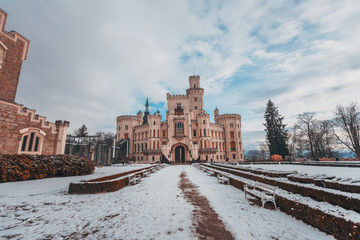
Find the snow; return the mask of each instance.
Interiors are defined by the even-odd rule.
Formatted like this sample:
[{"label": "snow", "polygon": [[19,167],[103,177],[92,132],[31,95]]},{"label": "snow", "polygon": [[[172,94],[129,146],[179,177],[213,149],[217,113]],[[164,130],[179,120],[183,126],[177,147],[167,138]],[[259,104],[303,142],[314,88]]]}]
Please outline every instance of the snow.
[{"label": "snow", "polygon": [[218,183],[215,177],[209,176],[191,166],[169,166],[156,172],[145,178],[138,185],[126,187],[116,192],[90,195],[71,195],[67,194],[69,183],[83,179],[90,179],[131,170],[135,167],[109,167],[97,168],[93,175],[73,177],[57,178],[0,184],[0,238],[13,235],[14,239],[65,238],[74,239],[78,238],[95,239],[103,238],[114,239],[196,239],[192,217],[193,206],[186,201],[179,187],[180,174],[183,170],[191,182],[198,186],[200,193],[208,199],[211,205],[227,227],[237,239],[333,239],[332,237],[281,212],[252,205],[248,199],[244,197],[244,193],[235,187]]},{"label": "snow", "polygon": [[67,192],[69,187],[70,182],[77,182],[83,180],[87,180],[106,176],[124,172],[147,167],[151,165],[128,165],[123,167],[119,167],[115,166],[111,167],[108,166],[99,168],[100,167],[96,167],[94,173],[90,175],[86,175],[69,177],[61,177],[42,179],[25,181],[2,183],[0,183],[0,199],[4,197],[17,197],[50,193],[63,192]]},{"label": "snow", "polygon": [[297,165],[289,164],[252,164],[248,165],[245,165],[252,168],[260,168],[270,170],[292,171],[296,171],[300,173],[304,173],[310,175],[316,175],[323,174],[330,175],[343,178],[353,178],[351,179],[359,178],[360,174],[360,167],[339,167],[317,166]]}]

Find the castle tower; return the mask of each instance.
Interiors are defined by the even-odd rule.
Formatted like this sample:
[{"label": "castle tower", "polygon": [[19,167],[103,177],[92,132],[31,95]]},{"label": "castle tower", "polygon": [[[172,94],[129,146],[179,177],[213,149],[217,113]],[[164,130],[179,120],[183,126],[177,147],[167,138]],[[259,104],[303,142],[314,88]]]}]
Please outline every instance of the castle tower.
[{"label": "castle tower", "polygon": [[203,95],[204,97],[204,89],[200,87],[200,76],[194,76],[189,76],[189,80],[190,88],[186,90],[187,95],[189,95],[190,99],[190,107],[191,111],[193,111],[195,116],[203,112],[204,110]]},{"label": "castle tower", "polygon": [[14,31],[7,32],[5,29],[5,26],[7,18],[7,13],[0,9],[0,87],[0,100],[8,102],[14,103],[16,95],[22,64],[23,61],[26,60],[30,41],[18,33]]},{"label": "castle tower", "polygon": [[216,121],[217,116],[219,116],[219,110],[216,106],[216,109],[214,111],[214,117],[216,123]]}]

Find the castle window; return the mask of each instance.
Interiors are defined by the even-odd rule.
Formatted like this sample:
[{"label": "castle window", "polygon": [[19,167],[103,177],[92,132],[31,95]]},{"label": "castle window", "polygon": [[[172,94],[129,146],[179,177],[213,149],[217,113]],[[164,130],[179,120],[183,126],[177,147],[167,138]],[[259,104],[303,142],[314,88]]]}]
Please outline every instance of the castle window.
[{"label": "castle window", "polygon": [[234,138],[234,131],[231,131],[230,134],[230,138]]},{"label": "castle window", "polygon": [[233,156],[234,161],[236,156],[234,153]]},{"label": "castle window", "polygon": [[128,139],[129,137],[128,133],[125,133],[124,135],[124,139]]},{"label": "castle window", "polygon": [[237,150],[236,149],[235,142],[233,141],[231,141],[231,151]]},{"label": "castle window", "polygon": [[240,132],[238,132],[238,136],[240,139]]},{"label": "castle window", "polygon": [[177,123],[176,122],[175,134],[183,134],[184,132],[184,127],[183,123],[179,123],[181,122]]},{"label": "castle window", "polygon": [[230,123],[230,128],[233,128],[234,127],[233,123]]},{"label": "castle window", "polygon": [[194,99],[195,103],[197,101],[197,97],[195,97]]},{"label": "castle window", "polygon": [[194,88],[196,88],[196,84],[194,84]]},{"label": "castle window", "polygon": [[197,110],[198,108],[198,106],[195,106],[194,109]]},{"label": "castle window", "polygon": [[196,130],[193,130],[193,136],[196,137]]},{"label": "castle window", "polygon": [[156,125],[156,121],[154,121],[154,125]]},{"label": "castle window", "polygon": [[205,137],[206,135],[206,129],[203,129],[203,133]]},{"label": "castle window", "polygon": [[167,137],[166,136],[166,132],[167,131],[163,130],[163,138]]},{"label": "castle window", "polygon": [[22,133],[21,140],[19,146],[18,153],[35,154],[41,154],[44,137],[46,134],[45,132],[39,129],[35,128],[27,128],[20,130],[21,135]]},{"label": "castle window", "polygon": [[128,125],[125,125],[125,130],[128,130]]},{"label": "castle window", "polygon": [[203,120],[203,124],[206,124],[206,122],[207,121]]}]

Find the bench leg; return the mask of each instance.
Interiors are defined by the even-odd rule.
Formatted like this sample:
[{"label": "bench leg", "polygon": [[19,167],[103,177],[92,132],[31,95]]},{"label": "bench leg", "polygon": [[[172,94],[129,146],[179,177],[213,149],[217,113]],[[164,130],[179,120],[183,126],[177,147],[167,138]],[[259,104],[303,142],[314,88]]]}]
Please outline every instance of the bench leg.
[{"label": "bench leg", "polygon": [[273,202],[276,210],[278,210],[275,200]]}]

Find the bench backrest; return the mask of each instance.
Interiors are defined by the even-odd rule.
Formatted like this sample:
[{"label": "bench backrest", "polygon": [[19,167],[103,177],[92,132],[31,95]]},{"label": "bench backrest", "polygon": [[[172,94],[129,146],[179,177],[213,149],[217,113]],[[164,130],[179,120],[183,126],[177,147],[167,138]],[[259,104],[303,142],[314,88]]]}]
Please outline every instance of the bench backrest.
[{"label": "bench backrest", "polygon": [[269,192],[275,192],[276,188],[276,186],[269,185],[264,183],[258,182],[255,183],[255,188],[257,187]]}]

